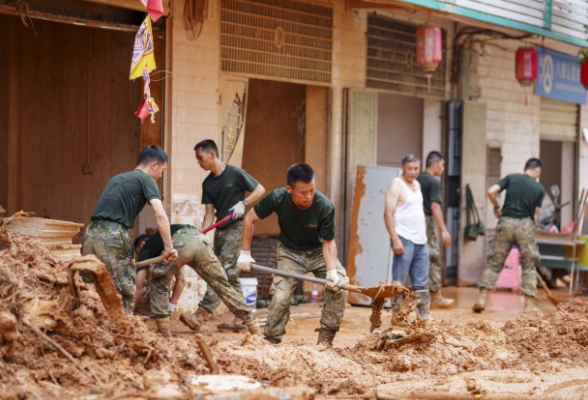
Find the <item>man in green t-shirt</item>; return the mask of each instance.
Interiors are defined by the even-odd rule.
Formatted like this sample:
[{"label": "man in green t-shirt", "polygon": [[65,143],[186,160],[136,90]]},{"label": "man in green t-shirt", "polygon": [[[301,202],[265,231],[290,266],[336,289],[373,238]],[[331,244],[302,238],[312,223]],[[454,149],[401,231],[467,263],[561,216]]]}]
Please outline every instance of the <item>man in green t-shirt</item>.
[{"label": "man in green t-shirt", "polygon": [[[211,172],[205,179],[202,185],[203,192],[202,201],[206,208],[203,224],[203,230],[213,224],[215,219],[219,220],[232,213],[232,220],[217,228],[215,232],[214,243],[214,251],[222,265],[233,288],[242,295],[242,291],[239,278],[239,272],[236,266],[240,246],[243,217],[246,207],[260,199],[265,192],[265,188],[243,169],[223,163],[220,159],[218,148],[213,140],[204,140],[194,145],[195,155],[201,168]],[[208,289],[200,304],[196,313],[181,317],[195,330],[199,330],[203,322],[211,315],[220,304],[220,300],[213,290]],[[223,331],[238,331],[247,329],[236,316],[231,323],[218,325],[218,330]],[[251,192],[246,196],[246,192]]]},{"label": "man in green t-shirt", "polygon": [[[303,275],[311,271],[315,276],[332,281],[332,286],[349,283],[346,272],[338,260],[335,239],[335,209],[333,203],[323,194],[315,190],[314,171],[308,164],[296,163],[287,170],[287,186],[273,191],[258,202],[245,218],[244,222],[241,249],[237,264],[240,270],[248,273],[255,260],[251,257],[250,248],[254,223],[269,216],[273,213],[277,213],[280,230],[279,241],[277,249],[277,270],[296,272]],[[270,343],[280,343],[285,333],[290,311],[290,299],[294,292],[298,282],[294,279],[276,275],[273,279],[271,290],[272,298],[266,323],[264,329],[264,336]],[[332,349],[334,335],[339,330],[347,299],[347,290],[326,290],[317,344],[323,344]]]},{"label": "man in green t-shirt", "polygon": [[451,244],[451,237],[444,222],[442,205],[441,186],[438,177],[443,175],[445,163],[445,157],[440,151],[431,151],[426,158],[426,170],[420,174],[417,179],[421,186],[421,191],[423,195],[423,206],[425,215],[429,256],[429,289],[431,297],[431,308],[449,308],[453,306],[455,300],[442,297],[441,288],[441,272],[439,242],[436,230],[437,226],[440,230],[444,246],[447,247]]},{"label": "man in green t-shirt", "polygon": [[177,257],[177,252],[173,249],[168,219],[163,207],[156,181],[160,179],[167,165],[168,158],[165,152],[159,146],[147,146],[139,155],[137,165],[133,171],[122,173],[110,179],[100,197],[96,206],[85,234],[83,250],[83,254],[94,254],[105,264],[122,299],[125,310],[131,311],[134,303],[136,286],[136,276],[134,262],[134,249],[127,230],[134,226],[135,219],[147,202],[151,205],[164,242],[163,256],[166,263],[173,260]]},{"label": "man in green t-shirt", "polygon": [[[485,310],[486,306],[488,291],[493,288],[504,265],[506,259],[513,245],[517,246],[521,255],[522,277],[522,292],[525,298],[524,313],[539,312],[534,303],[537,287],[536,267],[540,260],[536,238],[536,231],[534,220],[541,206],[546,191],[537,181],[541,175],[542,163],[538,158],[531,158],[526,162],[523,174],[510,174],[499,181],[488,190],[488,196],[494,207],[494,214],[499,220],[488,252],[486,268],[478,284],[480,290],[479,299],[473,307],[473,312],[480,313]],[[505,200],[501,211],[495,195],[506,189]]]},{"label": "man in green t-shirt", "polygon": [[[172,242],[179,255],[175,261],[168,263],[156,263],[148,266],[145,282],[150,290],[150,307],[158,327],[158,331],[165,337],[171,337],[169,322],[171,311],[169,307],[169,295],[170,279],[185,265],[191,267],[209,286],[233,313],[239,317],[245,324],[246,329],[253,335],[262,335],[257,320],[253,317],[251,309],[246,303],[242,293],[236,291],[229,282],[224,269],[213,251],[213,245],[206,235],[192,225],[186,225],[175,224],[170,227],[172,234]],[[139,261],[143,261],[158,256],[164,248],[162,236],[158,232],[148,240],[141,250],[138,257]],[[185,315],[181,315],[180,320],[190,326],[184,319]]]}]

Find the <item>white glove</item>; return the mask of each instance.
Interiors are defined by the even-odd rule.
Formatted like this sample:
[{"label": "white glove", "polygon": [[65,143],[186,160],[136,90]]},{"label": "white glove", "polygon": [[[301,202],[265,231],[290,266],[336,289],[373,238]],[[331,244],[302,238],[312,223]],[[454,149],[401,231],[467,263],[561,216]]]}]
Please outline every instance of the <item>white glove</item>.
[{"label": "white glove", "polygon": [[245,205],[241,202],[239,202],[233,206],[229,211],[230,213],[232,210],[232,220],[238,219],[240,217],[245,213]]},{"label": "white glove", "polygon": [[168,302],[168,310],[169,312],[173,312],[175,309],[176,305],[174,303]]},{"label": "white glove", "polygon": [[239,256],[237,263],[237,268],[242,272],[247,272],[245,273],[251,272],[251,264],[256,262],[255,261],[251,256],[250,251],[251,250],[241,250]]},{"label": "white glove", "polygon": [[336,269],[331,270],[327,271],[326,279],[332,282],[332,286],[336,286],[339,282],[340,279]]}]

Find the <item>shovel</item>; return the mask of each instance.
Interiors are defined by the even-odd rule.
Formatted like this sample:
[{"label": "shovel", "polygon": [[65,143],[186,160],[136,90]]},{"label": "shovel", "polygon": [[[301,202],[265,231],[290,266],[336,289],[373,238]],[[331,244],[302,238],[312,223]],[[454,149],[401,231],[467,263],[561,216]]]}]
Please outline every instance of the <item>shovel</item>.
[{"label": "shovel", "polygon": [[[157,257],[156,257],[139,262],[135,263],[135,267],[136,269],[156,263],[163,261],[163,256],[159,256]],[[232,212],[230,214],[218,221],[214,224],[203,230],[202,233],[205,234],[223,224],[231,220],[232,216]]]},{"label": "shovel", "polygon": [[283,271],[273,268],[264,267],[260,265],[252,264],[251,269],[258,271],[303,280],[324,285],[331,290],[335,290],[342,289],[362,294],[374,299],[383,299],[403,294],[410,294],[409,290],[397,282],[394,282],[390,284],[382,283],[367,288],[348,284],[334,285],[330,280],[294,273],[296,272]]}]

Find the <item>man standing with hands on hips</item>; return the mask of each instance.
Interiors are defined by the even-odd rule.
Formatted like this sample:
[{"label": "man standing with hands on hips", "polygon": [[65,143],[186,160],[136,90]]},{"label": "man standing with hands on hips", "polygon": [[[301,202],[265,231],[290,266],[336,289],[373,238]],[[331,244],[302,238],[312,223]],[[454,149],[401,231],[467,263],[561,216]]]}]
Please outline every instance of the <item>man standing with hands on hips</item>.
[{"label": "man standing with hands on hips", "polygon": [[427,241],[429,256],[429,289],[431,297],[431,308],[449,308],[453,306],[455,300],[442,297],[441,288],[441,272],[439,242],[436,228],[440,228],[443,245],[447,248],[451,243],[451,237],[444,222],[442,206],[441,186],[438,178],[443,175],[445,163],[445,157],[440,151],[431,151],[428,155],[426,161],[426,170],[420,174],[417,179],[421,186],[426,224]]},{"label": "man standing with hands on hips", "polygon": [[[276,212],[280,229],[279,243],[277,249],[277,269],[303,274],[311,272],[317,277],[329,280],[335,285],[348,283],[346,272],[338,260],[335,239],[335,209],[333,203],[323,194],[315,190],[314,172],[309,164],[297,163],[290,166],[287,172],[287,186],[273,191],[257,203],[244,219],[242,243],[238,263],[239,270],[248,272],[255,261],[250,255],[250,247],[253,231],[253,225],[258,221]],[[296,279],[274,275],[271,290],[272,298],[264,331],[265,340],[275,344],[281,343],[290,314],[290,298],[294,293],[297,283]],[[324,302],[317,344],[323,344],[332,349],[334,338],[340,327],[347,299],[347,291],[326,289],[324,298]]]},{"label": "man standing with hands on hips", "polygon": [[[202,202],[206,207],[203,225],[203,230],[214,223],[215,217],[219,220],[232,213],[232,220],[216,228],[214,242],[214,252],[221,263],[231,285],[239,294],[243,295],[239,278],[239,271],[236,267],[240,247],[243,218],[247,205],[254,203],[264,195],[266,189],[243,169],[223,163],[220,159],[218,148],[213,140],[203,140],[195,145],[194,149],[196,158],[201,168],[211,172],[205,179],[202,185],[203,191]],[[195,313],[191,315],[184,314],[179,318],[193,330],[199,330],[203,322],[213,313],[220,303],[220,299],[212,289],[208,288]],[[217,328],[221,331],[243,331],[248,329],[236,315],[234,319],[230,324],[220,324]],[[251,192],[247,197],[244,192]]]}]

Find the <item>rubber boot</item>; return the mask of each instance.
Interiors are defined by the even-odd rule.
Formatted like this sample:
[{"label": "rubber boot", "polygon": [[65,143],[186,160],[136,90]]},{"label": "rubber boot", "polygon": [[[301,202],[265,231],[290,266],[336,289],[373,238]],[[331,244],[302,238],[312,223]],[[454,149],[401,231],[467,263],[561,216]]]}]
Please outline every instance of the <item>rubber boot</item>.
[{"label": "rubber boot", "polygon": [[336,330],[328,328],[319,328],[319,329],[314,330],[319,332],[317,343],[317,345],[321,345],[321,344],[325,345],[328,349],[332,349],[333,347],[333,341],[337,332]]},{"label": "rubber boot", "polygon": [[247,326],[245,326],[239,318],[235,317],[232,322],[228,323],[218,324],[217,329],[221,332],[233,332],[238,333],[242,331],[246,331],[247,330]]},{"label": "rubber boot", "polygon": [[210,314],[206,309],[202,308],[198,308],[196,312],[190,315],[185,313],[181,314],[179,320],[195,332],[199,332],[204,322],[210,315]]},{"label": "rubber boot", "polygon": [[250,334],[254,336],[262,336],[262,333],[258,323],[257,319],[254,319],[253,321],[247,324],[243,325],[242,326],[249,331]]},{"label": "rubber boot", "polygon": [[528,314],[538,313],[542,312],[535,306],[535,298],[530,296],[524,296],[525,300],[524,309],[523,313]]},{"label": "rubber boot", "polygon": [[488,293],[488,289],[481,288],[479,293],[479,297],[478,300],[472,308],[472,310],[476,313],[480,313],[484,311],[486,307]]},{"label": "rubber boot", "polygon": [[442,296],[440,288],[438,291],[434,292],[430,292],[430,302],[431,300],[430,308],[432,309],[437,308],[442,309],[446,309],[450,308],[454,306],[454,300],[452,299],[446,298]]},{"label": "rubber boot", "polygon": [[161,334],[163,337],[168,338],[172,337],[172,335],[170,329],[170,317],[165,317],[167,318],[155,319],[155,320],[157,327],[157,332]]},{"label": "rubber boot", "polygon": [[417,306],[417,310],[418,316],[421,321],[427,322],[433,320],[429,312],[430,304],[430,294],[428,289],[420,289],[415,291],[415,296],[419,301]]}]

